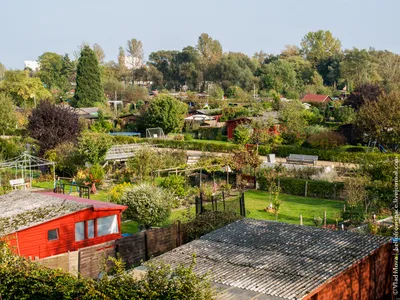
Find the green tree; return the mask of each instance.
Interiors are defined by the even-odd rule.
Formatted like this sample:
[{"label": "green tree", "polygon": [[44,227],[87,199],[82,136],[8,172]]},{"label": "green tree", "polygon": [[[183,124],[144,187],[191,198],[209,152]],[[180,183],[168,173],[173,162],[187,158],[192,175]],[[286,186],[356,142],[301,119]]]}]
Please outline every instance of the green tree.
[{"label": "green tree", "polygon": [[36,73],[46,87],[50,90],[57,87],[61,87],[65,84],[64,81],[66,78],[62,76],[63,61],[63,57],[58,54],[50,52],[46,52],[39,57],[38,61],[40,65],[40,70]]},{"label": "green tree", "polygon": [[142,183],[131,188],[126,189],[121,199],[121,204],[128,206],[128,209],[124,212],[126,217],[137,222],[141,225],[143,225],[147,228],[151,226],[158,225],[167,220],[171,211],[171,204],[173,196],[172,194],[161,188],[152,185],[148,183]]},{"label": "green tree", "polygon": [[260,83],[261,87],[268,91],[272,89],[280,93],[286,94],[291,91],[296,90],[298,87],[297,75],[295,70],[292,64],[286,60],[280,60],[280,59],[264,65],[261,68],[260,77],[261,75]]},{"label": "green tree", "polygon": [[0,93],[0,131],[3,135],[7,132],[11,132],[16,128],[17,120],[15,110],[13,104],[12,99],[4,93]]},{"label": "green tree", "polygon": [[[206,33],[202,33],[199,37],[196,47],[200,54],[200,67],[204,77],[203,76],[204,81],[212,80],[212,75],[210,74],[212,69],[215,65],[222,57],[223,53],[222,51],[222,47],[219,41],[215,40]],[[205,89],[205,82],[203,82],[203,86]]]},{"label": "green tree", "polygon": [[112,144],[112,140],[109,134],[96,132],[89,132],[85,131],[87,132],[83,132],[79,139],[78,146],[78,151],[82,156],[84,161],[92,164],[101,163],[104,159],[108,150]]},{"label": "green tree", "polygon": [[241,124],[236,127],[234,131],[234,138],[233,138],[235,143],[243,145],[247,144],[249,142],[252,135],[252,129],[249,125]]},{"label": "green tree", "polygon": [[75,94],[72,102],[73,106],[78,107],[90,107],[95,106],[95,103],[103,103],[105,100],[103,89],[101,82],[99,66],[98,61],[94,52],[89,46],[84,46],[81,52],[77,67],[77,71],[76,86]]},{"label": "green tree", "polygon": [[287,141],[289,140],[293,142],[302,135],[304,134],[306,126],[308,125],[304,117],[304,107],[300,101],[291,101],[289,102],[285,102],[281,104],[281,108],[279,112],[279,118],[282,122],[284,124],[284,128]]},{"label": "green tree", "polygon": [[338,107],[340,108],[335,108],[334,113],[335,122],[336,121],[340,122],[343,124],[350,124],[354,123],[357,114],[356,113],[354,109],[350,106],[345,105],[343,106]]},{"label": "green tree", "polygon": [[129,63],[131,64],[132,69],[136,69],[136,68],[140,67],[143,61],[144,53],[143,49],[143,45],[141,41],[134,38],[127,41],[127,48],[126,50],[129,54],[132,59]]},{"label": "green tree", "polygon": [[66,141],[58,145],[53,149],[47,151],[44,156],[47,159],[56,163],[55,167],[56,169],[56,173],[60,176],[73,178],[77,174],[78,168],[83,166],[82,159],[74,143],[70,141]]},{"label": "green tree", "polygon": [[343,55],[334,55],[336,56],[331,56],[327,58],[320,61],[317,66],[318,73],[323,77],[323,80],[325,85],[334,86],[339,82],[341,74],[341,70],[340,65],[343,58]]},{"label": "green tree", "polygon": [[102,47],[98,44],[96,42],[93,46],[93,50],[95,54],[99,64],[103,64],[104,62],[105,56],[106,56],[104,51]]},{"label": "green tree", "polygon": [[336,55],[341,53],[341,43],[339,39],[333,37],[332,33],[329,31],[319,30],[319,31],[307,33],[303,38],[301,44],[302,49],[301,50],[308,60],[315,66],[322,61],[328,58]]},{"label": "green tree", "polygon": [[400,140],[400,120],[399,116],[400,106],[400,92],[393,92],[388,95],[383,96],[377,101],[370,101],[365,103],[360,109],[358,113],[356,123],[363,133],[372,139],[376,139],[379,143],[395,148]]},{"label": "green tree", "polygon": [[231,86],[238,86],[244,90],[248,91],[253,90],[253,85],[258,81],[254,75],[257,66],[247,55],[240,53],[235,53],[231,52],[228,54],[223,56],[219,61],[215,63],[214,67],[209,71],[209,75],[213,78],[215,82],[219,83],[225,91]]},{"label": "green tree", "polygon": [[172,132],[179,132],[183,127],[185,117],[187,113],[187,105],[173,97],[168,95],[162,94],[153,99],[148,108],[142,114],[139,121],[139,125],[144,129],[149,128],[153,128],[158,127],[162,128],[165,134]]},{"label": "green tree", "polygon": [[200,53],[203,66],[206,68],[220,60],[222,56],[222,47],[219,41],[215,40],[206,33],[202,33],[198,39],[197,48]]},{"label": "green tree", "polygon": [[353,49],[345,51],[344,58],[340,65],[341,71],[341,76],[345,79],[351,83],[356,87],[364,83],[370,82],[375,83],[379,82],[382,78],[379,76],[378,69],[379,65],[369,51],[365,49],[361,49],[353,48]]},{"label": "green tree", "polygon": [[393,91],[400,89],[400,55],[386,50],[384,51],[377,51],[373,49],[369,51],[374,58],[378,65],[378,69],[377,71],[382,80],[382,84],[384,88],[387,93]]},{"label": "green tree", "polygon": [[39,100],[51,98],[51,93],[44,88],[43,84],[39,78],[34,78],[30,77],[28,71],[10,71],[5,72],[4,80],[0,82],[0,90],[10,95],[14,103],[18,106],[31,107],[35,105]]},{"label": "green tree", "polygon": [[151,176],[151,172],[160,168],[160,157],[155,149],[147,147],[142,147],[136,151],[134,156],[128,160],[127,165],[129,170],[136,176],[137,176],[140,181],[145,179]]},{"label": "green tree", "polygon": [[1,62],[0,65],[0,81],[1,81],[3,80],[5,76],[6,68]]},{"label": "green tree", "polygon": [[176,58],[179,53],[180,52],[175,50],[171,51],[160,50],[160,51],[152,52],[149,56],[149,62],[151,66],[156,68],[148,71],[152,72],[158,82],[160,87],[164,87],[168,89],[179,89],[181,83],[179,73],[179,68],[176,62]]}]

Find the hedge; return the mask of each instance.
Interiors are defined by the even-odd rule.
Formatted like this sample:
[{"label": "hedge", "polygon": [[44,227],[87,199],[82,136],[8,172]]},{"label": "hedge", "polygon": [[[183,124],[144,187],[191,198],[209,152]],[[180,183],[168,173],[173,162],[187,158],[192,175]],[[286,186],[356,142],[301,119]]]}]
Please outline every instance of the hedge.
[{"label": "hedge", "polygon": [[[319,160],[328,161],[334,161],[355,163],[362,158],[381,158],[383,157],[393,159],[396,157],[400,158],[399,154],[368,153],[362,152],[348,152],[333,150],[314,149],[288,145],[282,145],[275,147],[272,149],[268,146],[261,145],[259,148],[259,155],[266,155],[271,153],[275,153],[277,157],[286,157],[292,154],[317,155]],[[184,149],[185,150],[194,150],[216,152],[229,152],[233,150],[237,150],[242,147],[239,145],[227,142],[218,144],[212,143],[206,140],[183,141],[179,140],[155,139],[149,139],[125,136],[114,136],[113,138],[114,144],[141,143],[149,143],[156,144],[161,147]]]},{"label": "hedge", "polygon": [[[317,198],[330,199],[343,199],[342,193],[344,186],[344,182],[332,182],[313,180],[300,179],[298,178],[285,177],[277,179],[282,192],[287,194]],[[393,188],[382,186],[367,186],[366,190],[379,198],[380,205],[387,207],[391,203],[393,195]],[[268,184],[266,179],[263,175],[258,175],[257,180],[260,190],[268,190]],[[306,183],[307,185],[307,194],[306,191]]]},{"label": "hedge", "polygon": [[[314,155],[318,156],[318,160],[330,161],[351,162],[355,162],[361,158],[380,158],[384,157],[389,158],[395,158],[396,156],[400,158],[400,154],[388,154],[376,153],[354,152],[346,152],[334,150],[313,149],[287,145],[281,145],[274,148],[272,153],[275,153],[277,157],[286,157],[292,154]],[[263,154],[260,152],[261,155],[265,155]]]},{"label": "hedge", "polygon": [[150,139],[138,138],[122,136],[113,137],[114,144],[142,143],[148,143],[155,144],[160,147],[169,148],[181,149],[188,150],[194,150],[214,152],[229,152],[240,149],[240,145],[229,143],[222,143],[218,144],[209,142],[205,140],[204,141],[200,140],[190,141],[178,140],[156,139]]},{"label": "hedge", "polygon": [[199,128],[197,131],[197,137],[203,140],[214,140],[221,141],[225,138],[223,136],[226,131],[226,129],[222,127],[208,127],[204,128]]},{"label": "hedge", "polygon": [[[341,199],[341,193],[344,186],[342,182],[335,182],[333,183],[324,181],[308,180],[288,177],[278,178],[278,182],[282,192],[288,194],[294,195],[311,197],[329,199]],[[257,181],[261,190],[268,190],[268,184],[265,177],[261,175],[257,176]],[[305,189],[307,184],[307,190]]]}]

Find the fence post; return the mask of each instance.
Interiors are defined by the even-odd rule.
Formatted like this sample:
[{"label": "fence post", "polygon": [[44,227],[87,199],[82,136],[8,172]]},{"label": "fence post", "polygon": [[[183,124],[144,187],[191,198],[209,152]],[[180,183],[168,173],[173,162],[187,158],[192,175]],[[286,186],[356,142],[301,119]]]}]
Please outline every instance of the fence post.
[{"label": "fence post", "polygon": [[214,199],[215,201],[214,196],[214,195],[211,196],[212,206],[212,210],[215,211],[214,204]]},{"label": "fence post", "polygon": [[200,214],[204,213],[203,212],[203,194],[201,191],[200,196]]},{"label": "fence post", "polygon": [[196,215],[199,215],[200,213],[200,198],[197,196],[195,196],[195,201]]},{"label": "fence post", "polygon": [[244,194],[242,191],[242,194],[240,196],[240,212],[241,216],[246,217],[245,202],[244,198]]},{"label": "fence post", "polygon": [[145,253],[145,261],[149,260],[148,242],[147,237],[147,229],[145,229],[144,233],[144,237]]},{"label": "fence post", "polygon": [[301,214],[300,217],[300,225],[303,225],[303,219]]},{"label": "fence post", "polygon": [[308,185],[308,181],[305,181],[305,197],[307,197]]},{"label": "fence post", "polygon": [[223,190],[222,193],[223,205],[224,213],[226,211],[225,200],[225,194]]},{"label": "fence post", "polygon": [[326,211],[324,211],[324,227],[326,227]]}]

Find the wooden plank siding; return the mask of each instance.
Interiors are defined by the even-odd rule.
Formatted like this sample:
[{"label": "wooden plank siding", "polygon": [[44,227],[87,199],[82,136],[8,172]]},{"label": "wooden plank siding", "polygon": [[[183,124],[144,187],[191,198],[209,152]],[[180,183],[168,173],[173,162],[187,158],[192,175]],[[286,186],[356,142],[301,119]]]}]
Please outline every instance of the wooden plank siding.
[{"label": "wooden plank siding", "polygon": [[[59,218],[19,231],[8,236],[10,239],[10,243],[16,254],[33,259],[39,259],[71,251],[75,251],[81,248],[91,246],[102,243],[115,240],[121,237],[121,210],[110,210],[94,211],[91,207]],[[95,222],[95,237],[90,239],[86,239],[76,242],[75,239],[75,223],[109,216],[117,214],[118,226],[118,233],[97,237],[97,230]],[[48,241],[48,230],[58,229],[58,240]],[[85,234],[87,238],[87,229]]]}]

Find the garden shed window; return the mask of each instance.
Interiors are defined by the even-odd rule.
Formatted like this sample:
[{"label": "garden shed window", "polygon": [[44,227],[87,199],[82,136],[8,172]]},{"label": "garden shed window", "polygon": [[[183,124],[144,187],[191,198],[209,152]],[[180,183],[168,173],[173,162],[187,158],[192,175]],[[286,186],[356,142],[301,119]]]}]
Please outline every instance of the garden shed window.
[{"label": "garden shed window", "polygon": [[88,226],[87,224],[88,228],[88,237],[89,239],[94,237],[94,220],[88,220],[87,222]]},{"label": "garden shed window", "polygon": [[85,226],[84,222],[77,222],[79,223],[75,223],[75,241],[81,241],[85,239]]},{"label": "garden shed window", "polygon": [[58,240],[59,236],[58,238],[58,229],[54,229],[52,230],[48,230],[48,241]]},{"label": "garden shed window", "polygon": [[102,236],[110,234],[118,233],[118,228],[117,215],[113,215],[108,217],[98,218],[97,221],[97,236]]}]

